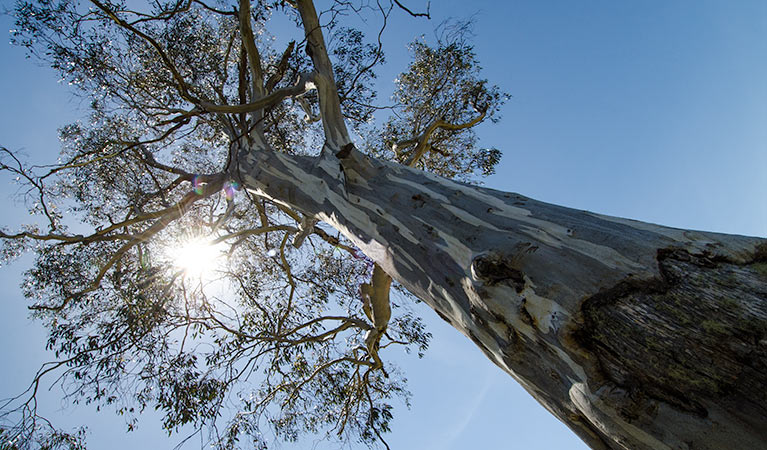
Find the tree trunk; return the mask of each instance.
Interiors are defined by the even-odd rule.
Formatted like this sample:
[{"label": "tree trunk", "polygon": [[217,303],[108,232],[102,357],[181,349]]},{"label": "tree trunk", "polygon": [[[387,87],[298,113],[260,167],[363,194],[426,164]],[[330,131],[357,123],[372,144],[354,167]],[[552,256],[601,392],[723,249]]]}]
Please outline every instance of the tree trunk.
[{"label": "tree trunk", "polygon": [[326,147],[321,158],[293,157],[264,151],[243,151],[239,162],[244,187],[309,214],[337,228],[397,281],[433,308],[437,314],[474,341],[490,359],[517,380],[526,390],[593,448],[672,449],[765,448],[767,438],[767,240],[754,238],[675,229],[546,204],[519,195],[470,186],[409,168],[371,159],[355,151],[338,161]]}]

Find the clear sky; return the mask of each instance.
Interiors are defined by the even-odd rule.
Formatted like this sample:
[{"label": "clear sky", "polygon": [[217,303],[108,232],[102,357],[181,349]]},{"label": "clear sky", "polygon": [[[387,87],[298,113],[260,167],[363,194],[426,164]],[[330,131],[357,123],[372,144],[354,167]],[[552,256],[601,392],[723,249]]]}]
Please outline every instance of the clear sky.
[{"label": "clear sky", "polygon": [[[497,174],[486,181],[488,186],[571,207],[680,227],[767,237],[767,1],[656,0],[639,2],[591,1],[484,1],[432,0],[433,22],[475,14],[476,49],[488,78],[514,96],[504,109],[501,124],[481,126],[482,145],[499,147],[505,153]],[[411,409],[400,408],[389,441],[393,449],[585,449],[581,441],[528,396],[513,380],[490,363],[474,345],[423,307],[419,307],[435,336],[426,359],[400,358],[414,396]],[[0,144],[27,153],[35,161],[51,161],[57,152],[56,128],[78,116],[79,100],[72,100],[50,71],[23,57],[23,52],[8,45],[6,38],[0,48]],[[25,305],[17,289],[21,265],[0,269],[3,294],[0,298],[0,398],[19,391],[45,356],[43,331],[26,320]],[[62,407],[54,390],[43,406],[61,423],[90,425],[94,449],[172,448],[179,438],[166,438],[154,416],[139,423],[139,431],[125,436],[122,420],[107,410],[98,414],[90,406]],[[396,19],[385,41],[390,67],[381,72],[381,83],[388,83],[405,66],[405,43],[420,33],[430,34],[430,23],[407,18]],[[8,198],[15,189],[2,179],[2,224],[21,222]],[[8,31],[12,22],[3,16],[0,27]],[[311,437],[295,448],[308,448]]]}]

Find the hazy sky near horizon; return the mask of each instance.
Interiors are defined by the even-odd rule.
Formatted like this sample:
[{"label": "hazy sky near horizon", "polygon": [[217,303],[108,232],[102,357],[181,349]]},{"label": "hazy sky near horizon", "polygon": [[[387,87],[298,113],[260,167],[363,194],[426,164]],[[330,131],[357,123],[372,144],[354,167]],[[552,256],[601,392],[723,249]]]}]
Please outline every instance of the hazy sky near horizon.
[{"label": "hazy sky near horizon", "polygon": [[[592,1],[482,1],[432,0],[432,23],[400,16],[383,39],[389,64],[379,75],[385,87],[408,64],[406,44],[447,17],[475,17],[476,50],[487,78],[513,96],[504,108],[502,122],[480,126],[481,144],[500,148],[504,154],[497,173],[486,181],[487,187],[515,192],[555,204],[678,227],[767,237],[767,2],[760,0],[717,1],[657,0],[638,2]],[[398,407],[393,431],[387,439],[393,449],[584,449],[580,440],[532,399],[515,381],[495,367],[471,342],[420,305],[434,338],[426,358],[402,357],[399,362],[413,392],[412,409]],[[24,57],[23,50],[9,46],[5,38],[0,50],[0,145],[25,152],[36,161],[54,161],[57,150],[56,129],[80,116],[81,100],[72,98],[53,72]],[[26,305],[18,290],[23,262],[0,270],[0,280],[6,289],[0,299],[0,398],[19,392],[45,357],[43,331],[26,319]],[[125,435],[123,421],[106,407],[98,415],[92,406],[65,407],[57,400],[55,387],[43,406],[59,423],[90,425],[93,449],[172,448],[181,437],[166,437],[154,415],[139,423],[139,431]],[[24,220],[9,197],[16,189],[2,178],[2,224],[15,225]],[[296,446],[284,445],[280,448],[310,448],[316,439],[310,436]],[[11,19],[0,16],[0,27],[5,32],[12,27]],[[336,448],[335,444],[318,443],[315,448]],[[424,2],[409,0],[413,8]]]}]

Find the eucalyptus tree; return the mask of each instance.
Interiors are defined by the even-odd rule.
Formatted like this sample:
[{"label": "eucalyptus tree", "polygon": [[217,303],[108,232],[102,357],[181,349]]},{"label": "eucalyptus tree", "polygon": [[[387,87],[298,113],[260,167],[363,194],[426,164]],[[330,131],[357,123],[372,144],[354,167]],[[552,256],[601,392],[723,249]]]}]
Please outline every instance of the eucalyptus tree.
[{"label": "eucalyptus tree", "polygon": [[[79,446],[79,435],[57,431],[36,413],[35,396],[44,376],[58,377],[74,400],[111,405],[129,416],[151,406],[162,411],[167,430],[188,426],[207,431],[213,446],[266,447],[261,432],[267,427],[289,441],[308,431],[384,445],[392,414],[391,397],[408,394],[398,370],[385,357],[392,345],[423,352],[430,336],[405,303],[420,299],[466,336],[593,448],[756,448],[767,440],[765,429],[767,244],[763,239],[679,230],[545,204],[520,195],[478,187],[473,182],[492,171],[501,152],[478,147],[473,126],[496,119],[506,95],[483,78],[461,25],[445,26],[435,43],[417,39],[411,46],[413,60],[398,79],[392,106],[378,104],[374,69],[384,61],[382,34],[391,13],[429,16],[400,2],[329,2],[320,14],[311,0],[217,2],[175,0],[146,6],[109,1],[40,0],[17,3],[16,42],[54,66],[90,103],[90,119],[61,129],[62,156],[53,166],[31,167],[6,148],[1,168],[19,179],[40,224],[2,233],[6,260],[29,250],[37,255],[23,285],[34,315],[49,328],[48,346],[58,359],[41,367],[27,392],[3,405],[2,439],[7,447]],[[381,25],[371,41],[347,24],[364,15],[379,17]],[[295,30],[269,31],[278,16],[293,19]],[[198,268],[199,259],[216,260],[215,274]],[[408,294],[391,298],[391,288]]]}]

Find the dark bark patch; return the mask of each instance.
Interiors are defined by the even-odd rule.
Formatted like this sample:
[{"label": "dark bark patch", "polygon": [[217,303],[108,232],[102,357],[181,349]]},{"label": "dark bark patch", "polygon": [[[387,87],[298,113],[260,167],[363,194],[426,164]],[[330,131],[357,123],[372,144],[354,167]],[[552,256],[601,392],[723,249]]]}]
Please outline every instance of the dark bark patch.
[{"label": "dark bark patch", "polygon": [[426,201],[424,197],[424,194],[413,194],[411,198],[413,201],[413,206],[414,208],[418,208],[422,207],[425,203]]},{"label": "dark bark patch", "polygon": [[578,340],[595,356],[608,379],[629,391],[655,398],[703,417],[708,413],[703,405],[712,401],[740,416],[750,417],[754,424],[767,422],[767,347],[767,278],[761,274],[761,262],[740,265],[706,254],[692,254],[676,249],[658,251],[658,263],[663,279],[647,283],[626,281],[585,301],[582,308],[585,324],[577,335]]},{"label": "dark bark patch", "polygon": [[472,266],[473,272],[479,280],[490,286],[496,285],[502,282],[507,282],[511,284],[517,292],[521,292],[524,288],[525,283],[523,275],[521,271],[513,267],[514,261],[498,253],[491,252],[478,255],[472,262]]},{"label": "dark bark patch", "polygon": [[423,225],[422,225],[425,230],[427,234],[433,238],[437,238],[440,236],[439,235],[433,226],[424,223]]},{"label": "dark bark patch", "polygon": [[756,262],[751,264],[751,266],[756,273],[760,276],[766,279],[767,279],[767,262]]},{"label": "dark bark patch", "polygon": [[767,262],[767,243],[757,245],[753,260],[753,262]]},{"label": "dark bark patch", "polygon": [[526,300],[524,297],[521,302],[519,310],[520,318],[523,322],[527,324],[537,328],[537,324],[533,316],[529,312],[526,307]]},{"label": "dark bark patch", "polygon": [[336,157],[339,159],[344,159],[348,157],[354,149],[355,148],[354,144],[350,143],[348,143],[341,148],[341,150],[336,153]]},{"label": "dark bark patch", "polygon": [[469,309],[470,314],[473,320],[485,329],[488,328],[488,322],[484,314],[477,309],[474,305],[471,305]]}]

